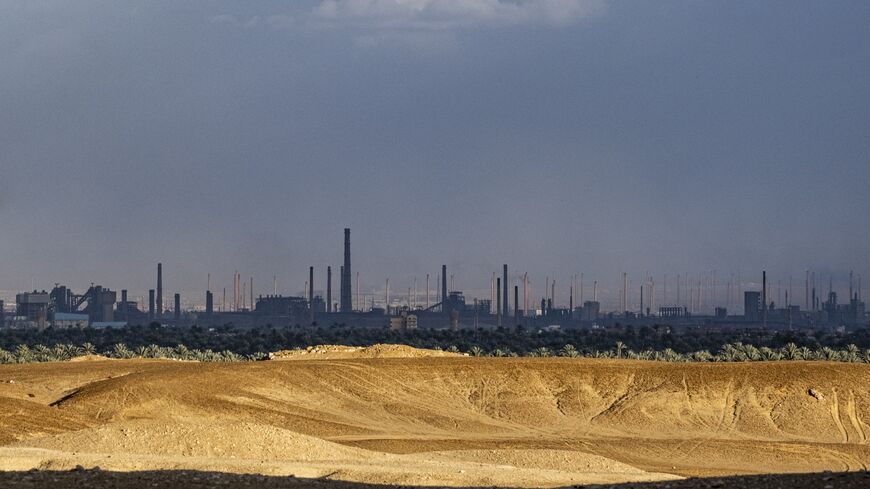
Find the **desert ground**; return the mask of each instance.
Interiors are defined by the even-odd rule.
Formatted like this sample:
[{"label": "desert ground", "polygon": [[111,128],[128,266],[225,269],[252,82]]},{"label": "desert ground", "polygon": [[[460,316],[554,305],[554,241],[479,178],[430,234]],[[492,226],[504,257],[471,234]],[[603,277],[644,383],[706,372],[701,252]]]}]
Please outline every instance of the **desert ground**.
[{"label": "desert ground", "polygon": [[[683,478],[860,471],[870,465],[870,365],[826,362],[679,363],[567,358],[476,358],[384,345],[363,349],[326,348],[303,353],[280,353],[267,362],[204,363],[163,360],[113,360],[91,357],[68,362],[0,366],[0,471],[0,480],[28,487],[39,476],[74,469],[83,474],[207,474],[211,477],[262,477],[315,481],[315,485],[339,487],[397,485],[476,487],[559,487],[587,484],[668,482],[679,488]],[[192,476],[183,485],[197,488]]]}]

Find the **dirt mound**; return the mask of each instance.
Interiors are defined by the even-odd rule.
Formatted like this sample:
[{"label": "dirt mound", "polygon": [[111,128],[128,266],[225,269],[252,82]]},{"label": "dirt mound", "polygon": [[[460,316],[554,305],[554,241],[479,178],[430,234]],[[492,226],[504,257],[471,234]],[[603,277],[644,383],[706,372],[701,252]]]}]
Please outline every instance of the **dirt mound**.
[{"label": "dirt mound", "polygon": [[22,439],[63,432],[73,429],[81,429],[88,425],[76,414],[61,412],[57,409],[34,402],[10,398],[0,397],[0,446]]},{"label": "dirt mound", "polygon": [[68,362],[91,362],[113,360],[110,358],[102,355],[91,354],[87,355],[83,355],[71,358]]},{"label": "dirt mound", "polygon": [[80,452],[111,454],[144,454],[166,456],[197,457],[231,457],[244,459],[305,461],[326,460],[361,460],[373,458],[376,454],[362,449],[348,447],[291,431],[261,424],[220,421],[200,418],[182,420],[162,421],[139,419],[70,432],[45,436],[16,443],[14,446],[61,450],[77,447]]},{"label": "dirt mound", "polygon": [[350,359],[373,358],[413,358],[436,357],[448,357],[463,356],[459,354],[436,350],[420,349],[404,345],[384,344],[378,344],[367,347],[359,347],[336,345],[325,345],[311,346],[304,349],[286,350],[270,353],[269,360],[299,360],[322,359]]},{"label": "dirt mound", "polygon": [[[381,344],[371,348],[321,347],[325,353],[292,354],[289,361],[218,364],[138,360],[0,366],[0,398],[9,398],[0,405],[0,431],[7,430],[0,456],[15,471],[35,466],[68,468],[86,462],[115,470],[178,468],[321,476],[375,483],[476,486],[564,486],[583,483],[651,480],[679,476],[864,469],[870,462],[870,390],[870,367],[860,364],[797,362],[682,364],[611,360],[544,358],[479,358],[460,356],[429,356],[427,351]],[[14,429],[25,419],[32,419],[32,428]]]},{"label": "dirt mound", "polygon": [[541,449],[490,449],[488,450],[460,450],[441,452],[434,452],[446,458],[481,463],[510,467],[517,467],[601,474],[618,474],[643,475],[645,471],[617,461],[596,455],[582,452],[567,450]]}]

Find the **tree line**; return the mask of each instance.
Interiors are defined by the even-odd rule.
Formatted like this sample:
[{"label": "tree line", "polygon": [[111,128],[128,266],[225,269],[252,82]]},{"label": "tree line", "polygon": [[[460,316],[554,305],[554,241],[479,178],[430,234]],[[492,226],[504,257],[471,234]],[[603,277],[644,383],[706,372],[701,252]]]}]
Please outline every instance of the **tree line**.
[{"label": "tree line", "polygon": [[341,325],[310,327],[287,326],[281,327],[266,326],[241,330],[229,324],[213,328],[174,328],[153,324],[113,329],[81,329],[7,330],[0,332],[0,363],[64,360],[86,354],[98,354],[113,358],[167,358],[203,361],[240,361],[266,359],[267,352],[327,344],[366,346],[380,343],[401,344],[421,348],[453,351],[475,356],[547,356],[637,359],[667,361],[745,361],[812,360],[870,362],[870,329],[859,329],[845,333],[793,331],[734,330],[714,333],[692,331],[676,334],[665,328],[648,327],[601,330],[584,329],[557,331],[512,330],[507,328],[446,330],[421,329],[396,332],[387,328],[357,328]]}]

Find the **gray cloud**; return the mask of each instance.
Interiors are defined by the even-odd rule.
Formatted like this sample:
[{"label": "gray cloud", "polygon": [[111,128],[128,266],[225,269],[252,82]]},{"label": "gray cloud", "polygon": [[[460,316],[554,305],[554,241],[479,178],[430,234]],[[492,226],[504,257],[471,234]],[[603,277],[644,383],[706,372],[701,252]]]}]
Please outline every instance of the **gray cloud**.
[{"label": "gray cloud", "polygon": [[153,263],[166,263],[167,287],[201,300],[207,272],[216,286],[229,285],[234,271],[254,276],[257,293],[271,291],[271,276],[277,275],[280,293],[301,290],[310,264],[320,271],[341,261],[341,228],[353,228],[355,265],[366,291],[381,286],[387,275],[398,291],[447,262],[463,290],[486,298],[489,273],[506,262],[542,285],[544,277],[582,271],[602,289],[616,290],[621,271],[676,275],[714,269],[749,277],[765,266],[776,277],[801,277],[805,269],[836,271],[841,285],[851,266],[870,277],[870,228],[859,223],[869,213],[870,53],[866,40],[870,2],[757,1],[715,2],[608,2],[606,13],[592,18],[551,2],[555,17],[522,2],[471,14],[467,2],[418,3],[422,10],[377,11],[371,8],[322,14],[320,0],[244,2],[42,2],[0,2],[0,187],[3,236],[0,249],[0,289],[13,290],[62,282],[78,288],[95,281],[142,296],[153,284]]},{"label": "gray cloud", "polygon": [[315,19],[331,22],[343,23],[377,29],[450,29],[486,26],[506,26],[536,24],[555,26],[565,26],[601,12],[605,6],[601,0],[394,0],[323,0],[314,10]]}]

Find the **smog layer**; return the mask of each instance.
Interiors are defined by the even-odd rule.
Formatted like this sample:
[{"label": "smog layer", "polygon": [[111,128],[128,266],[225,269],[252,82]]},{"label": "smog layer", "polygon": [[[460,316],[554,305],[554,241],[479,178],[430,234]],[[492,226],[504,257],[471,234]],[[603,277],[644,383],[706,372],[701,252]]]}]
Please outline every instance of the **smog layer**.
[{"label": "smog layer", "polygon": [[391,485],[554,487],[574,484],[661,481],[687,477],[859,470],[869,464],[870,370],[866,365],[805,362],[678,364],[634,361],[555,358],[470,358],[384,345],[365,350],[325,348],[316,353],[274,355],[272,361],[216,364],[162,360],[107,360],[94,356],[73,362],[0,366],[0,470],[99,468],[110,471],[187,470],[274,475]]}]

